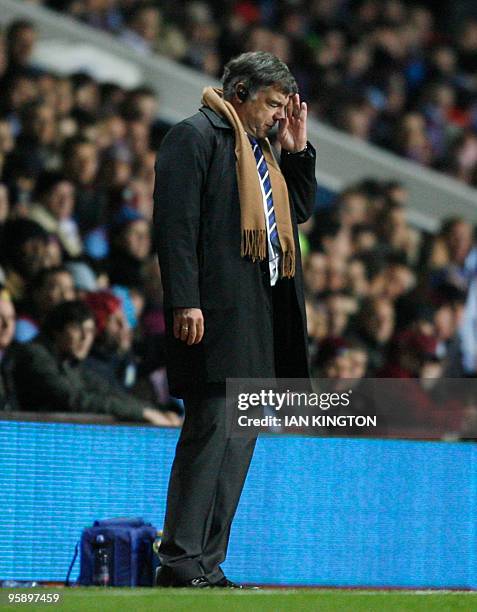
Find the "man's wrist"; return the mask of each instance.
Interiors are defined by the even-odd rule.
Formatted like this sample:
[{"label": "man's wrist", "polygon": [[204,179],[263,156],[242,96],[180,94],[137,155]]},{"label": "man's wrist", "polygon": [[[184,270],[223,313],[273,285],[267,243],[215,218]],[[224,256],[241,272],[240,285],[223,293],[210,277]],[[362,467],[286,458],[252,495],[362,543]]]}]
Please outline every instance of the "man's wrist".
[{"label": "man's wrist", "polygon": [[284,152],[288,154],[289,155],[300,155],[306,153],[308,149],[308,143],[305,143],[305,145],[302,149],[295,151],[291,151],[284,149]]}]

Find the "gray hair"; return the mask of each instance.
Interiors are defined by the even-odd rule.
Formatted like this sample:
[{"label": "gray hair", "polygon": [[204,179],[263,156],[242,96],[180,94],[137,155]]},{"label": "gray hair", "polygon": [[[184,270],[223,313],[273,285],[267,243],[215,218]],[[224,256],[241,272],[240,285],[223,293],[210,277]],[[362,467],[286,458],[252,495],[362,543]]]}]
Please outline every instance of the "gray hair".
[{"label": "gray hair", "polygon": [[238,83],[242,83],[252,97],[261,89],[274,85],[278,87],[284,95],[295,94],[298,90],[297,84],[287,65],[272,54],[267,52],[258,51],[244,53],[231,60],[226,64],[222,78],[223,94],[226,100],[232,99],[235,94],[235,89]]}]

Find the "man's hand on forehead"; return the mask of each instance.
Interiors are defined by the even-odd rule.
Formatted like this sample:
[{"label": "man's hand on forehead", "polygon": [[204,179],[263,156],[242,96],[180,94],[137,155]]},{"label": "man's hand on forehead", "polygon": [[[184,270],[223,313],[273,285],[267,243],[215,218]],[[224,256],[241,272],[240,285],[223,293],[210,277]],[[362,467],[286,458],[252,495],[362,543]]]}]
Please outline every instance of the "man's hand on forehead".
[{"label": "man's hand on forehead", "polygon": [[298,93],[289,97],[285,109],[285,117],[279,120],[279,124],[278,139],[281,147],[290,152],[296,152],[301,151],[306,147],[307,137],[307,107],[306,103],[300,101],[300,97]]},{"label": "man's hand on forehead", "polygon": [[300,97],[298,93],[297,94],[291,95],[288,100],[287,107],[287,117],[293,117],[297,118],[300,116],[301,112]]}]

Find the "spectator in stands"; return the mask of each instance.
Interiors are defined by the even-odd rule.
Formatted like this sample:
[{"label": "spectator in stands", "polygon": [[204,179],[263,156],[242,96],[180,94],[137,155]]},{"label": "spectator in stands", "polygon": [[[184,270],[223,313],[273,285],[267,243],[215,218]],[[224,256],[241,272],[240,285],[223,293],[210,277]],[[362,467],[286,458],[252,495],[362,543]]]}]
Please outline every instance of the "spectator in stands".
[{"label": "spectator in stands", "polygon": [[100,182],[104,187],[107,203],[107,211],[108,217],[115,214],[132,199],[131,184],[133,173],[133,157],[128,147],[123,143],[111,145],[105,150],[98,177]]},{"label": "spectator in stands", "polygon": [[[188,50],[183,60],[187,64],[206,73],[211,76],[217,77],[221,68],[220,60],[217,48],[217,41],[219,33],[219,29],[213,19],[212,13],[205,3],[190,3],[187,9],[187,26]],[[282,61],[288,61],[288,58],[281,56]]]},{"label": "spectator in stands", "polygon": [[90,26],[115,32],[122,26],[123,19],[117,2],[101,2],[86,0],[83,2],[75,2],[71,8],[79,18]]},{"label": "spectator in stands", "polygon": [[2,263],[6,276],[5,286],[9,291],[14,301],[19,301],[24,298],[28,284],[37,273],[45,266],[48,235],[40,225],[28,219],[14,219],[7,222],[4,227],[3,242],[1,246],[2,258]]},{"label": "spectator in stands", "polygon": [[378,237],[374,227],[372,224],[359,224],[353,226],[351,233],[352,251],[354,255],[358,256],[375,251],[378,246]]},{"label": "spectator in stands", "polygon": [[447,283],[440,286],[431,295],[434,300],[435,311],[433,320],[436,339],[438,343],[438,350],[441,357],[445,357],[444,370],[444,374],[449,377],[459,377],[463,375],[463,360],[461,342],[459,335],[459,330],[462,326],[464,318],[467,292],[451,284]]},{"label": "spectator in stands", "polygon": [[157,425],[170,425],[167,415],[127,394],[116,389],[99,376],[83,367],[83,363],[90,351],[95,335],[95,324],[93,314],[84,302],[73,301],[60,304],[50,312],[42,329],[42,335],[34,342],[22,345],[17,352],[13,374],[18,402],[21,410],[37,412],[83,412],[109,414],[121,419],[137,421],[145,420]]},{"label": "spectator in stands", "polygon": [[432,161],[432,146],[426,131],[425,121],[423,116],[419,113],[408,113],[402,120],[398,128],[395,139],[395,147],[397,152],[408,159],[423,165],[430,165]]},{"label": "spectator in stands", "polygon": [[63,250],[59,240],[57,236],[53,234],[49,235],[46,250],[45,260],[44,267],[48,268],[51,267],[58,267],[62,265],[63,261]]},{"label": "spectator in stands", "polygon": [[467,260],[471,254],[474,246],[473,226],[463,218],[459,217],[452,217],[443,221],[440,233],[435,238],[430,255],[429,264],[431,268],[436,268],[441,270],[445,269],[452,274],[453,282],[458,285],[466,284],[466,262],[475,269],[475,264]]},{"label": "spectator in stands", "polygon": [[351,239],[349,230],[345,228],[337,221],[326,221],[322,224],[316,219],[316,225],[313,229],[310,235],[310,241],[312,248],[323,252],[327,255],[335,258],[347,259],[350,255],[352,251]]},{"label": "spectator in stands", "polygon": [[406,218],[406,210],[404,205],[395,201],[389,201],[382,213],[381,219],[378,223],[381,241],[387,245],[391,252],[402,255],[406,263],[411,264],[416,264],[420,250],[420,233],[409,225]]},{"label": "spectator in stands", "polygon": [[355,380],[364,378],[368,370],[368,353],[365,346],[360,342],[352,340],[348,342],[349,346],[348,355],[350,362],[350,378]]},{"label": "spectator in stands", "polygon": [[15,152],[16,156],[26,159],[37,175],[43,171],[52,169],[59,164],[59,158],[57,150],[57,126],[54,108],[43,101],[37,100],[23,107],[20,115],[21,123],[21,132],[18,137],[16,143]]},{"label": "spectator in stands", "polygon": [[402,296],[410,292],[414,287],[416,282],[416,278],[412,268],[402,261],[400,257],[392,257],[387,261],[379,272],[372,278],[371,282],[370,291],[371,295],[382,296],[393,301]]},{"label": "spectator in stands", "polygon": [[74,186],[64,178],[63,174],[56,172],[45,172],[38,177],[36,188],[36,194],[37,204],[30,206],[29,218],[38,223],[49,233],[57,237],[66,256],[72,258],[80,256],[82,252],[82,245],[77,224],[73,217],[75,202]]},{"label": "spectator in stands", "polygon": [[145,55],[154,51],[158,41],[161,22],[161,14],[157,6],[151,3],[140,3],[130,9],[126,21],[126,27],[119,38],[138,52]]},{"label": "spectator in stands", "polygon": [[14,306],[7,291],[3,289],[0,292],[0,410],[12,409],[11,400],[11,383],[10,378],[11,352],[9,349],[13,340],[15,329],[15,311]]},{"label": "spectator in stands", "polygon": [[370,292],[370,287],[366,263],[362,258],[354,257],[348,261],[347,270],[347,288],[353,296],[354,296],[359,300],[361,300],[368,296]]},{"label": "spectator in stands", "polygon": [[98,146],[84,138],[79,137],[68,141],[64,149],[65,171],[65,178],[74,185],[76,192],[76,198],[75,217],[83,234],[87,233],[101,225],[105,219],[105,196],[98,186],[97,182],[98,164]]},{"label": "spectator in stands", "polygon": [[371,298],[364,302],[357,318],[356,330],[352,330],[352,335],[356,337],[365,346],[368,353],[369,361],[369,375],[374,375],[385,363],[388,344],[393,335],[395,327],[395,310],[392,301],[384,297],[379,297],[375,298]]},{"label": "spectator in stands", "polygon": [[18,72],[28,74],[36,73],[30,65],[31,58],[37,37],[35,27],[32,22],[25,20],[16,20],[9,24],[6,34],[7,41],[8,73],[12,74]]},{"label": "spectator in stands", "polygon": [[345,259],[335,258],[329,258],[328,265],[327,285],[329,290],[333,292],[342,291],[346,289],[347,285],[347,262]]},{"label": "spectator in stands", "polygon": [[151,243],[151,233],[150,226],[143,216],[130,207],[123,207],[119,213],[113,218],[110,234],[111,252],[109,260],[110,264],[108,272],[111,284],[131,288],[137,288],[143,290],[145,281],[144,276],[144,266],[147,259],[150,255]]},{"label": "spectator in stands", "polygon": [[30,341],[38,335],[41,325],[50,311],[57,305],[63,302],[74,300],[76,296],[72,275],[64,266],[42,269],[30,282],[26,298],[19,307],[19,311],[16,328],[15,339],[22,343]]},{"label": "spectator in stands", "polygon": [[368,203],[366,194],[363,190],[356,188],[351,188],[345,190],[340,196],[338,204],[338,216],[341,227],[349,229],[353,228],[355,226],[367,223],[369,221],[368,214]]},{"label": "spectator in stands", "polygon": [[303,266],[305,290],[314,296],[318,296],[327,289],[327,269],[328,261],[327,257],[324,253],[316,251],[312,251],[305,260]]},{"label": "spectator in stands", "polygon": [[[73,87],[73,101],[74,105],[73,112],[73,116],[77,119],[79,126],[85,129],[92,122],[94,125],[94,120],[97,116],[100,105],[100,92],[99,85],[91,75],[86,72],[78,72],[72,75],[71,80]],[[86,134],[84,134],[87,139],[88,137]]]},{"label": "spectator in stands", "polygon": [[5,185],[0,183],[0,238],[3,227],[9,216],[10,210],[10,205],[8,189]]},{"label": "spectator in stands", "polygon": [[132,331],[123,312],[121,300],[107,290],[86,294],[85,301],[92,311],[94,315],[96,326],[96,334],[92,349],[90,354],[85,362],[85,366],[94,371],[108,381],[111,385],[123,390],[131,390],[136,382],[137,378],[137,364],[132,351]]},{"label": "spectator in stands", "polygon": [[351,316],[356,313],[357,307],[356,301],[350,296],[343,292],[337,291],[331,291],[323,296],[322,301],[325,307],[328,318],[327,325],[328,334],[332,337],[343,337],[348,327],[349,321]]},{"label": "spectator in stands", "polygon": [[13,151],[15,144],[11,126],[9,122],[5,120],[0,120],[0,173],[4,174],[3,173],[7,156]]},{"label": "spectator in stands", "polygon": [[323,340],[315,357],[313,369],[313,376],[317,378],[344,379],[348,379],[352,377],[353,370],[353,366],[350,358],[349,347],[346,341],[341,338],[331,337]]},{"label": "spectator in stands", "polygon": [[123,113],[131,117],[135,116],[149,125],[151,125],[157,120],[158,110],[158,102],[156,94],[151,88],[145,86],[136,88],[128,92],[125,99],[123,109]]},{"label": "spectator in stands", "polygon": [[379,377],[388,378],[438,378],[442,376],[443,372],[443,355],[438,352],[438,341],[435,336],[409,330],[401,333],[395,340],[392,352],[389,360],[385,365],[378,373]]}]

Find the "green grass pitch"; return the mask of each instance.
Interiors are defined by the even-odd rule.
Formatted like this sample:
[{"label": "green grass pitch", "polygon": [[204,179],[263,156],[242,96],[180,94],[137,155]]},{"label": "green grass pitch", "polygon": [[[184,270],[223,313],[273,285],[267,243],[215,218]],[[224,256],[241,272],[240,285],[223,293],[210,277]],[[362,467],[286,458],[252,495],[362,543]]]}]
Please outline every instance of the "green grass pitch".
[{"label": "green grass pitch", "polygon": [[264,589],[256,591],[215,589],[214,590],[122,588],[71,588],[71,589],[40,590],[42,592],[61,593],[61,602],[56,604],[7,604],[7,593],[27,593],[38,592],[38,589],[18,590],[2,590],[0,610],[38,611],[48,609],[53,611],[104,612],[182,611],[201,612],[243,612],[274,612],[289,611],[350,612],[437,611],[448,612],[456,610],[477,611],[477,592],[427,591],[402,591],[318,589]]}]

